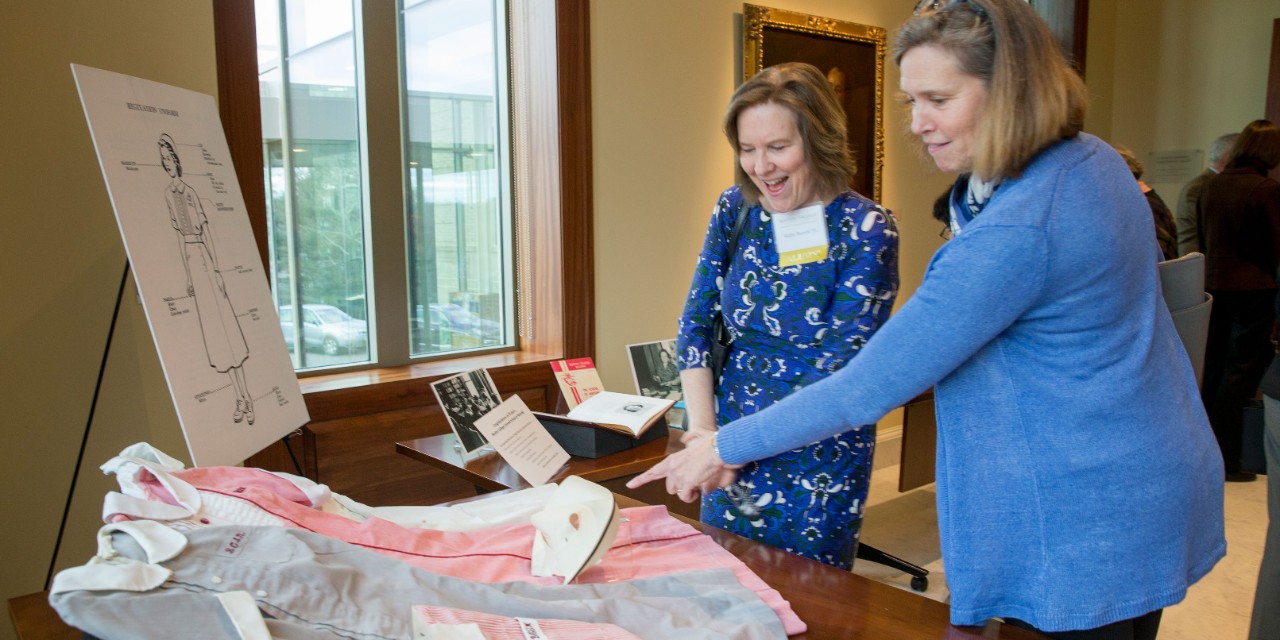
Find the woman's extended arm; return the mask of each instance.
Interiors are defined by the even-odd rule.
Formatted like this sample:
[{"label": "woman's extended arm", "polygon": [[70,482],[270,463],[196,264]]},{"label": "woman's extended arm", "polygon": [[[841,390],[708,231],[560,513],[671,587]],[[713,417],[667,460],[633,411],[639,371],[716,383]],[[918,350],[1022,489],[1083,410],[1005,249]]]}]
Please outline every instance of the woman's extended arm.
[{"label": "woman's extended arm", "polygon": [[680,378],[688,426],[688,431],[683,438],[687,444],[691,439],[713,433],[717,430],[715,406],[714,387],[710,368],[700,367],[680,371]]},{"label": "woman's extended arm", "polygon": [[1040,294],[1045,272],[1046,245],[1040,229],[1015,226],[996,226],[970,232],[951,240],[935,258],[925,282],[848,365],[831,376],[797,392],[767,408],[724,426],[717,434],[715,446],[687,447],[629,482],[632,488],[664,477],[672,493],[713,484],[726,468],[783,452],[879,419],[955,370],[1018,319]]},{"label": "woman's extended arm", "polygon": [[720,296],[728,261],[728,236],[732,229],[732,224],[742,207],[736,189],[730,189],[720,196],[709,222],[680,321],[677,339],[677,360],[691,435],[709,434],[717,428],[714,391],[714,382],[707,362],[712,342],[711,329],[715,314],[720,313]]}]

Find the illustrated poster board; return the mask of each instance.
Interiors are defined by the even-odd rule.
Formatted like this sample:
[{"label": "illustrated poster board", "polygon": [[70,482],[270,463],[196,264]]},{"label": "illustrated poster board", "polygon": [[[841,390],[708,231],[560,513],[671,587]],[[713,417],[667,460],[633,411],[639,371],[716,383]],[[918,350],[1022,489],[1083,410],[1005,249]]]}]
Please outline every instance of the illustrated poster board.
[{"label": "illustrated poster board", "polygon": [[285,343],[213,96],[81,65],[71,66],[129,261],[193,463],[198,466],[235,465],[308,422],[309,418]]}]

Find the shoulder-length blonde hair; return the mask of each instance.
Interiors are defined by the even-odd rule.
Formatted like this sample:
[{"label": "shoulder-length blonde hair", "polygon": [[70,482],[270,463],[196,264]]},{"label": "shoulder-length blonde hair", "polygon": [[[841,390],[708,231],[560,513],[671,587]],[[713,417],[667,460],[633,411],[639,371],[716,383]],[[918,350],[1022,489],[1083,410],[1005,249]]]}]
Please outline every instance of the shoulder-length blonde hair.
[{"label": "shoulder-length blonde hair", "polygon": [[893,56],[899,66],[904,55],[913,48],[932,44],[955,56],[960,71],[983,80],[989,93],[979,122],[972,169],[977,177],[984,180],[1018,176],[1041,150],[1059,140],[1074,137],[1082,129],[1089,96],[1083,80],[1068,64],[1054,36],[1034,10],[1023,0],[966,0],[944,9],[916,15],[901,26],[895,38]]},{"label": "shoulder-length blonde hair", "polygon": [[[722,122],[723,130],[735,156],[739,152],[738,119],[742,112],[757,105],[772,103],[785,107],[794,114],[799,133],[804,145],[806,159],[815,174],[820,193],[826,196],[847,190],[854,175],[854,165],[847,141],[846,116],[824,74],[811,64],[791,62],[775,65],[764,69],[738,87],[731,98]],[[735,179],[746,202],[753,205],[759,201],[760,193],[739,162],[735,161]]]}]

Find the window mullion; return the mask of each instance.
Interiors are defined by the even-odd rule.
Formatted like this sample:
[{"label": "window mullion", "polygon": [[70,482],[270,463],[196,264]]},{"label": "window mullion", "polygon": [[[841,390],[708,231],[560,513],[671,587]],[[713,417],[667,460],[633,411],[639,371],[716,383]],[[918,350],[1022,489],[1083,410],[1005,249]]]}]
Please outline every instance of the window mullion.
[{"label": "window mullion", "polygon": [[[292,356],[295,368],[307,368],[307,350],[300,345],[305,344],[305,327],[302,321],[303,306],[296,301],[301,300],[299,253],[297,246],[298,233],[296,213],[296,183],[294,179],[293,149],[294,145],[291,122],[292,92],[285,89],[281,94],[279,115],[281,136],[281,160],[284,174],[287,178],[284,193],[284,205],[280,213],[284,218],[288,283],[289,320],[293,329],[293,338],[299,347],[294,349]],[[280,65],[282,84],[286,88],[290,86],[290,59],[288,41],[288,16],[286,0],[278,0],[279,19]],[[276,300],[277,309],[281,309],[281,302]],[[276,296],[281,295],[277,287]],[[276,268],[273,260],[272,269]]]},{"label": "window mullion", "polygon": [[361,3],[358,18],[362,24],[357,30],[358,67],[360,71],[361,144],[366,149],[364,173],[367,187],[364,191],[366,214],[369,218],[370,240],[365,246],[376,289],[370,287],[370,305],[376,331],[376,361],[381,367],[407,364],[410,350],[408,313],[404,181],[400,81],[399,2],[366,1]]}]

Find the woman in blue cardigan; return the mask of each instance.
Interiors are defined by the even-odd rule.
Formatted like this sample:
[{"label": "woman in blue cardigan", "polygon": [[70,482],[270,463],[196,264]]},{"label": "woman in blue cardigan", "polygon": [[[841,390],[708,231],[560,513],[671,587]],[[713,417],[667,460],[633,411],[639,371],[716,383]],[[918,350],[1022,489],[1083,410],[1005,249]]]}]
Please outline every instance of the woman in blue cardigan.
[{"label": "woman in blue cardigan", "polygon": [[1154,638],[1162,609],[1173,604],[1224,555],[1222,463],[1199,397],[1191,366],[1161,294],[1156,265],[1158,250],[1150,210],[1122,160],[1108,144],[1082,132],[1087,90],[1063,57],[1047,26],[1023,0],[923,0],[899,32],[893,49],[915,134],[941,171],[960,174],[952,192],[950,224],[954,237],[936,253],[918,290],[843,369],[773,405],[722,427],[715,437],[700,439],[632,481],[631,487],[664,477],[668,490],[686,500],[730,482],[737,466],[874,421],[933,386],[938,425],[937,496],[939,528],[954,625],[979,625],[994,617],[1059,638]]}]

